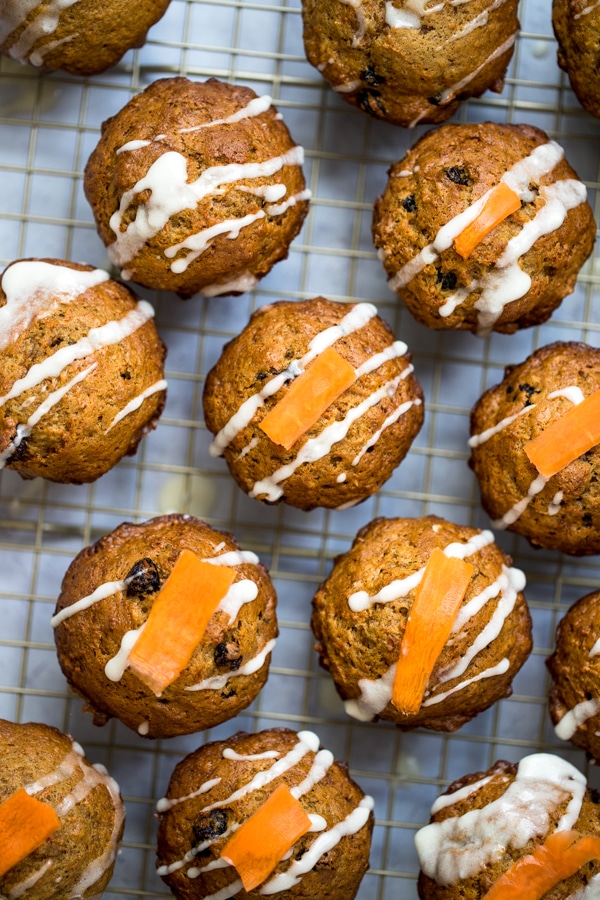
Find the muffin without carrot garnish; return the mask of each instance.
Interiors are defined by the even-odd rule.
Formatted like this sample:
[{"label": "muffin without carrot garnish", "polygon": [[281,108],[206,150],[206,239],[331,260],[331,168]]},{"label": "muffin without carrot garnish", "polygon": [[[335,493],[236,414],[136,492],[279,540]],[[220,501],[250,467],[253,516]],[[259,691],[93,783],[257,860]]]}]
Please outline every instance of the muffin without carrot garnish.
[{"label": "muffin without carrot garnish", "polygon": [[309,196],[302,173],[303,149],[294,143],[270,96],[259,97],[249,88],[212,79],[202,83],[178,77],[156,81],[103,124],[101,137],[85,168],[84,189],[94,214],[98,230],[112,260],[122,271],[122,276],[151,288],[171,290],[185,297],[198,293],[208,296],[242,293],[252,288],[280,260],[287,256],[290,243],[299,231],[307,211]]},{"label": "muffin without carrot garnish", "polygon": [[123,829],[125,813],[118,786],[101,765],[88,762],[81,747],[69,736],[48,725],[35,723],[17,724],[0,719],[0,755],[3,763],[0,781],[0,896],[15,899],[23,896],[30,900],[63,900],[74,897],[90,900],[101,896],[111,878]]},{"label": "muffin without carrot garnish", "polygon": [[531,651],[531,621],[522,591],[526,579],[494,542],[492,533],[456,525],[434,516],[417,519],[376,519],[360,530],[350,550],[336,560],[333,570],[313,599],[312,625],[322,666],[329,671],[348,714],[362,721],[389,719],[405,730],[419,726],[442,731],[455,731],[476,715],[511,692],[511,682]]},{"label": "muffin without carrot garnish", "polygon": [[600,592],[596,591],[585,596],[572,605],[558,624],[555,649],[546,662],[552,681],[549,697],[549,712],[558,737],[586,750],[596,763],[600,759]]},{"label": "muffin without carrot garnish", "polygon": [[206,378],[203,401],[206,426],[216,436],[210,448],[211,456],[224,455],[233,477],[247,494],[270,503],[280,500],[307,511],[316,507],[341,508],[358,503],[379,489],[406,454],[423,421],[423,399],[405,344],[394,337],[371,303],[341,304],[319,297],[308,301],[275,303],[258,309],[242,333],[225,346],[220,358]]},{"label": "muffin without carrot garnish", "polygon": [[455,781],[433,804],[431,822],[417,832],[415,839],[421,870],[418,882],[420,900],[479,900],[510,900],[527,896],[533,900],[594,900],[600,887],[600,829],[597,792],[587,788],[586,777],[567,761],[551,754],[539,753],[525,757],[517,765],[500,760],[486,772],[478,772]]},{"label": "muffin without carrot garnish", "polygon": [[600,349],[578,342],[557,342],[541,348],[520,364],[506,367],[503,381],[484,393],[471,412],[470,464],[478,478],[483,506],[492,519],[494,527],[514,531],[524,536],[534,545],[574,555],[596,554],[600,552],[600,491],[598,484],[600,469]]},{"label": "muffin without carrot garnish", "polygon": [[584,186],[566,160],[562,148],[541,130],[531,126],[490,123],[448,125],[424,135],[401,161],[392,166],[385,191],[375,204],[372,235],[388,276],[388,283],[420,323],[435,329],[466,329],[483,336],[493,331],[508,333],[544,322],[567,294],[573,291],[579,270],[593,249],[595,224]]},{"label": "muffin without carrot garnish", "polygon": [[334,761],[333,753],[320,747],[319,737],[311,732],[277,728],[254,734],[238,732],[229,739],[206,744],[177,764],[165,798],[157,803],[160,819],[157,842],[158,872],[178,899],[193,900],[210,897],[237,897],[252,900],[271,894],[296,900],[353,900],[367,868],[373,824],[373,802],[348,775],[346,763]]},{"label": "muffin without carrot garnish", "polygon": [[516,0],[446,0],[436,3],[425,0],[402,0],[398,2],[375,0],[303,0],[304,46],[309,60],[345,100],[375,117],[403,126],[442,122],[455,113],[461,100],[479,96],[488,89],[502,92],[505,72],[512,56],[518,26]]},{"label": "muffin without carrot garnish", "polygon": [[141,438],[155,427],[164,406],[167,383],[164,378],[165,347],[155,329],[153,308],[125,286],[109,278],[108,273],[88,266],[56,260],[29,259],[12,262],[0,277],[0,348],[3,357],[0,372],[0,468],[6,466],[26,478],[40,476],[52,481],[67,483],[92,482],[113,467],[124,455],[134,454]]},{"label": "muffin without carrot garnish", "polygon": [[254,553],[241,550],[230,534],[213,529],[193,516],[165,515],[138,525],[125,523],[78,555],[67,571],[52,621],[60,665],[72,689],[86,700],[85,708],[93,713],[95,724],[102,725],[113,716],[145,737],[160,738],[195,732],[214,726],[234,716],[251,703],[267,679],[271,652],[277,635],[276,596],[270,578]]},{"label": "muffin without carrot garnish", "polygon": [[559,45],[557,56],[558,65],[567,73],[572,88],[577,98],[586,111],[600,118],[600,82],[598,75],[600,68],[600,4],[592,0],[553,0],[552,11],[552,22],[555,35]]},{"label": "muffin without carrot garnish", "polygon": [[143,46],[148,29],[161,18],[169,4],[169,0],[139,0],[134,4],[124,3],[120,0],[106,0],[102,4],[92,0],[61,0],[57,2],[46,2],[35,0],[3,0],[0,10],[0,51],[21,62],[49,70],[61,70],[80,75],[96,74],[117,63],[130,48]]}]

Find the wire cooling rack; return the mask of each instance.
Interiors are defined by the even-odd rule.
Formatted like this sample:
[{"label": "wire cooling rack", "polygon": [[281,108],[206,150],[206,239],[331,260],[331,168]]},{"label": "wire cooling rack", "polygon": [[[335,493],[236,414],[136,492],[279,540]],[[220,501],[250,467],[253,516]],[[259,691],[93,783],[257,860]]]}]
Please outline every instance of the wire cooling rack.
[{"label": "wire cooling rack", "polygon": [[[180,74],[199,79],[212,76],[249,85],[259,94],[271,93],[295,140],[306,148],[305,174],[314,196],[309,217],[289,256],[251,293],[238,298],[181,301],[172,295],[141,291],[156,307],[159,330],[168,346],[169,401],[157,430],[144,440],[136,457],[125,460],[92,486],[66,486],[23,480],[5,469],[0,478],[0,716],[17,721],[42,721],[71,732],[85,747],[90,760],[104,762],[121,786],[128,812],[127,829],[107,898],[171,896],[154,871],[155,800],[163,795],[175,762],[203,742],[246,730],[277,726],[315,729],[324,745],[349,762],[353,776],[376,800],[376,823],[370,869],[360,889],[359,900],[402,900],[415,897],[417,863],[412,834],[428,819],[431,802],[450,780],[503,758],[515,761],[528,753],[547,748],[586,768],[585,756],[555,739],[547,714],[544,658],[552,649],[555,624],[569,604],[600,584],[600,562],[595,558],[576,560],[532,549],[521,539],[505,534],[498,540],[528,576],[527,596],[534,621],[535,650],[514,683],[514,693],[451,737],[421,730],[403,735],[387,723],[359,724],[348,719],[330,681],[318,665],[309,626],[310,599],[338,553],[347,550],[358,528],[378,515],[416,516],[434,513],[459,523],[488,527],[467,461],[468,412],[484,388],[500,380],[503,365],[522,361],[534,349],[559,338],[600,345],[600,257],[586,263],[574,292],[542,328],[480,340],[467,333],[433,333],[415,324],[390,293],[370,238],[372,203],[385,185],[387,169],[426,128],[409,131],[374,121],[342,102],[303,57],[299,1],[173,0],[165,17],[151,30],[148,42],[107,73],[88,79],[41,73],[3,58],[0,64],[0,251],[3,263],[27,256],[50,256],[108,266],[82,191],[82,170],[98,139],[101,122],[157,77]],[[254,704],[239,718],[204,734],[150,743],[115,722],[98,730],[68,691],[56,661],[49,620],[64,572],[77,551],[126,520],[140,521],[167,511],[190,512],[234,533],[244,548],[256,551],[271,571],[278,593],[281,636],[273,654],[270,679]],[[226,342],[258,305],[278,299],[303,299],[319,294],[341,301],[372,301],[411,350],[426,397],[426,422],[407,458],[378,494],[354,510],[304,513],[285,507],[265,507],[245,497],[231,479],[222,460],[211,460],[201,410],[202,381]],[[600,122],[582,111],[557,66],[548,3],[525,0],[521,10],[522,29],[503,93],[465,103],[454,120],[526,122],[543,128],[566,148],[566,156],[588,186],[597,221],[600,217]]]}]

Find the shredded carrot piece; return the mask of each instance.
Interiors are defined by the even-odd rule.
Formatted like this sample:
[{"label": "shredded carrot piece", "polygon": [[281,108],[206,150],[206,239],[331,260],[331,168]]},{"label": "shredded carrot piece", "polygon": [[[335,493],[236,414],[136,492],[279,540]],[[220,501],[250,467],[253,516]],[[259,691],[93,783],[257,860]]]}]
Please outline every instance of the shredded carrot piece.
[{"label": "shredded carrot piece", "polygon": [[272,441],[288,449],[314,425],[329,406],[355,382],[356,375],[353,367],[332,347],[327,347],[308,367],[305,371],[294,380],[281,400],[271,409],[260,423],[260,427]]},{"label": "shredded carrot piece", "polygon": [[277,788],[252,816],[241,825],[225,845],[220,856],[234,866],[241,878],[245,892],[249,892],[259,885],[273,870],[297,840],[310,829],[312,823],[297,799],[295,799],[286,785],[281,784]]},{"label": "shredded carrot piece", "polygon": [[600,838],[589,836],[580,836],[577,831],[555,832],[548,836],[544,843],[535,848],[533,853],[519,859],[494,883],[490,891],[485,896],[485,900],[540,900],[557,884],[574,874],[585,864],[595,859],[600,859]]},{"label": "shredded carrot piece", "polygon": [[470,223],[465,228],[455,239],[454,244],[456,252],[462,257],[466,259],[477,245],[499,224],[510,215],[520,209],[521,203],[520,196],[501,180],[492,190],[476,218]]},{"label": "shredded carrot piece", "polygon": [[595,446],[600,442],[600,390],[598,390],[570,409],[541,433],[525,444],[524,451],[532,463],[544,477],[549,478]]},{"label": "shredded carrot piece", "polygon": [[24,789],[20,789],[0,805],[0,878],[7,872],[45,842],[62,825],[53,807],[28,795]]},{"label": "shredded carrot piece", "polygon": [[138,677],[157,695],[178,678],[190,659],[220,601],[225,595],[236,576],[235,570],[229,567],[205,562],[188,549],[184,549],[180,554],[171,573],[156,597],[145,626],[128,657],[128,664]]},{"label": "shredded carrot piece", "polygon": [[430,555],[422,578],[417,588],[402,640],[392,693],[392,703],[405,715],[415,714],[420,708],[426,687],[436,662],[451,632],[455,618],[472,576],[473,566],[461,559],[448,557],[437,547]]}]

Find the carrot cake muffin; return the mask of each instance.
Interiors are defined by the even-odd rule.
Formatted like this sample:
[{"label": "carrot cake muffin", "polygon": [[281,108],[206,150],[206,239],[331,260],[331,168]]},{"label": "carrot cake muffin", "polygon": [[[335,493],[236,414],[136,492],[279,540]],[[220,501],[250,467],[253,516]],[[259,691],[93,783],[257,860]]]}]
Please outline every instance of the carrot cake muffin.
[{"label": "carrot cake muffin", "polygon": [[110,881],[123,829],[125,811],[117,785],[101,764],[91,765],[85,757],[83,749],[69,736],[48,725],[34,723],[18,724],[0,719],[0,757],[2,761],[0,784],[0,896],[15,899],[25,895],[28,900],[63,900],[76,897],[88,900],[100,897]]},{"label": "carrot cake muffin", "polygon": [[597,487],[600,474],[600,437],[595,426],[600,417],[595,408],[600,390],[600,349],[578,342],[556,342],[537,350],[521,364],[506,367],[503,381],[484,393],[471,412],[470,464],[478,478],[483,506],[493,521],[493,527],[514,531],[524,536],[534,545],[575,555],[600,554],[600,495]]},{"label": "carrot cake muffin", "polygon": [[239,732],[227,740],[206,744],[179,762],[172,776],[166,798],[159,801],[158,872],[178,899],[193,900],[210,897],[257,898],[271,894],[296,900],[353,900],[367,869],[373,823],[373,802],[348,775],[346,763],[334,761],[333,753],[320,747],[319,737],[308,730],[296,733],[288,729],[278,728],[254,734]]},{"label": "carrot cake muffin", "polygon": [[100,235],[114,264],[122,270],[122,275],[148,287],[175,291],[185,298],[199,292],[207,296],[242,293],[252,288],[277,262],[287,256],[289,245],[300,229],[308,207],[310,192],[306,190],[302,171],[303,149],[295,144],[269,96],[259,97],[249,88],[212,79],[202,83],[178,77],[156,81],[103,124],[101,138],[85,169],[84,187]]},{"label": "carrot cake muffin", "polygon": [[493,330],[505,333],[544,322],[574,286],[580,268],[592,251],[596,228],[584,185],[564,158],[564,150],[541,130],[531,126],[491,123],[446,125],[423,136],[401,161],[392,166],[385,191],[375,204],[372,235],[388,276],[388,282],[419,322],[431,328],[469,330],[484,336]]},{"label": "carrot cake muffin", "polygon": [[[532,646],[530,616],[522,593],[526,579],[494,542],[492,533],[454,524],[432,515],[418,519],[376,519],[360,530],[350,550],[336,560],[332,572],[313,598],[312,625],[322,666],[330,672],[348,714],[364,722],[387,718],[406,730],[419,726],[442,731],[454,731],[496,701],[511,694],[512,680],[529,655]],[[440,594],[436,584],[445,587]]]},{"label": "carrot cake muffin", "polygon": [[241,334],[225,346],[222,355],[207,377],[204,392],[204,411],[207,428],[216,436],[209,450],[213,456],[224,455],[233,477],[249,496],[271,503],[281,500],[306,511],[318,506],[340,508],[357,503],[377,491],[404,457],[423,422],[423,398],[404,342],[396,340],[371,303],[341,304],[318,297],[307,301],[273,303],[256,311]]},{"label": "carrot cake muffin", "polygon": [[455,781],[433,804],[431,822],[416,833],[415,840],[421,868],[417,890],[421,900],[450,900],[484,898],[532,897],[556,900],[590,900],[597,896],[600,883],[600,830],[597,793],[587,788],[585,776],[570,763],[552,754],[538,753],[523,758],[517,765],[500,760],[486,772],[478,772]]},{"label": "carrot cake muffin", "polygon": [[0,278],[0,348],[3,362],[0,372],[0,468],[6,466],[26,478],[40,476],[55,482],[81,483],[94,481],[115,465],[124,455],[134,454],[142,437],[154,428],[163,409],[167,384],[164,378],[165,346],[156,332],[153,307],[100,269],[53,259],[19,260],[9,265]]},{"label": "carrot cake muffin", "polygon": [[0,7],[0,51],[23,63],[50,70],[61,70],[80,75],[96,74],[117,63],[130,48],[143,46],[149,28],[161,18],[169,4],[169,0],[138,0],[134,3],[126,3],[121,0],[105,0],[101,3],[90,0],[4,0]]},{"label": "carrot cake muffin", "polygon": [[559,623],[556,632],[556,647],[546,663],[552,679],[549,700],[549,710],[557,737],[563,740],[570,740],[573,744],[586,750],[596,761],[600,759],[600,592],[596,591],[586,595],[573,604]]},{"label": "carrot cake muffin", "polygon": [[254,553],[241,550],[230,534],[216,530],[189,515],[165,515],[138,525],[126,523],[84,550],[72,562],[64,578],[52,623],[60,665],[72,689],[86,700],[85,709],[93,714],[96,725],[103,725],[113,716],[145,737],[162,738],[204,730],[235,716],[252,702],[267,679],[270,657],[277,636],[276,597],[270,578]]},{"label": "carrot cake muffin", "polygon": [[373,116],[399,125],[411,127],[419,123],[438,123],[446,120],[456,111],[461,100],[479,96],[486,90],[502,92],[505,73],[513,53],[519,23],[517,17],[517,0],[394,0],[303,0],[304,45],[308,59],[344,99]]},{"label": "carrot cake muffin", "polygon": [[600,3],[595,0],[553,0],[552,21],[555,35],[559,45],[557,56],[558,65],[567,73],[572,88],[581,105],[591,114],[600,117],[600,83],[598,75],[600,68]]}]

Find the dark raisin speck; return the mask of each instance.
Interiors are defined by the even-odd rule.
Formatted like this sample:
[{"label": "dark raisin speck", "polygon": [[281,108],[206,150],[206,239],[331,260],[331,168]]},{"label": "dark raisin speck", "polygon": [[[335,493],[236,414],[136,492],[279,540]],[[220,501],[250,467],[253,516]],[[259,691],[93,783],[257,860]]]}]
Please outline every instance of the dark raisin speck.
[{"label": "dark raisin speck", "polygon": [[131,380],[131,374],[127,371],[120,373],[120,377],[124,380]]},{"label": "dark raisin speck", "polygon": [[428,98],[428,101],[431,105],[438,106],[441,104],[442,96],[441,92],[437,94]]},{"label": "dark raisin speck", "polygon": [[261,381],[261,382],[267,379],[269,373],[265,372],[261,372],[256,375],[255,381]]},{"label": "dark raisin speck", "polygon": [[456,165],[445,170],[445,173],[452,182],[456,184],[466,186],[472,184],[472,180],[469,175],[467,170]]},{"label": "dark raisin speck", "polygon": [[437,271],[437,283],[441,283],[441,287],[442,291],[454,290],[456,288],[457,280],[456,274],[452,272],[443,272],[440,268]]},{"label": "dark raisin speck", "polygon": [[361,72],[359,76],[361,80],[372,86],[377,86],[386,82],[386,77],[376,74],[373,66],[369,65]]},{"label": "dark raisin speck", "polygon": [[589,513],[585,513],[582,518],[582,524],[586,527],[591,527],[593,523],[592,520],[592,515]]},{"label": "dark raisin speck", "polygon": [[220,668],[225,667],[231,670],[235,670],[239,668],[242,662],[243,657],[239,645],[233,640],[228,642],[223,642],[217,645],[214,651],[214,657],[215,665]]},{"label": "dark raisin speck", "polygon": [[22,437],[18,444],[10,456],[8,460],[9,464],[21,460],[25,457],[27,453],[28,445],[27,437]]},{"label": "dark raisin speck", "polygon": [[234,688],[231,688],[227,691],[222,691],[220,695],[222,699],[229,699],[235,696],[236,696],[236,692]]},{"label": "dark raisin speck", "polygon": [[416,202],[414,193],[402,199],[401,203],[402,207],[408,212],[414,212],[417,208]]},{"label": "dark raisin speck", "polygon": [[149,558],[144,558],[137,561],[133,566],[126,577],[129,582],[127,592],[128,596],[133,596],[157,592],[160,587],[160,578],[156,564]]},{"label": "dark raisin speck", "polygon": [[369,114],[375,117],[386,117],[386,110],[379,92],[375,90],[363,89],[356,94],[356,102],[359,107]]},{"label": "dark raisin speck", "polygon": [[528,406],[532,404],[531,398],[534,394],[538,394],[542,392],[533,386],[527,383],[523,383],[518,385],[519,391],[525,393],[526,399],[525,406]]},{"label": "dark raisin speck", "polygon": [[209,840],[214,840],[224,833],[227,828],[227,813],[220,809],[215,809],[207,813],[201,814],[197,820],[192,824],[192,828],[194,839],[194,847],[203,842]]},{"label": "dark raisin speck", "polygon": [[508,385],[506,389],[506,393],[509,394],[513,392],[514,391],[514,387],[512,385]]}]

